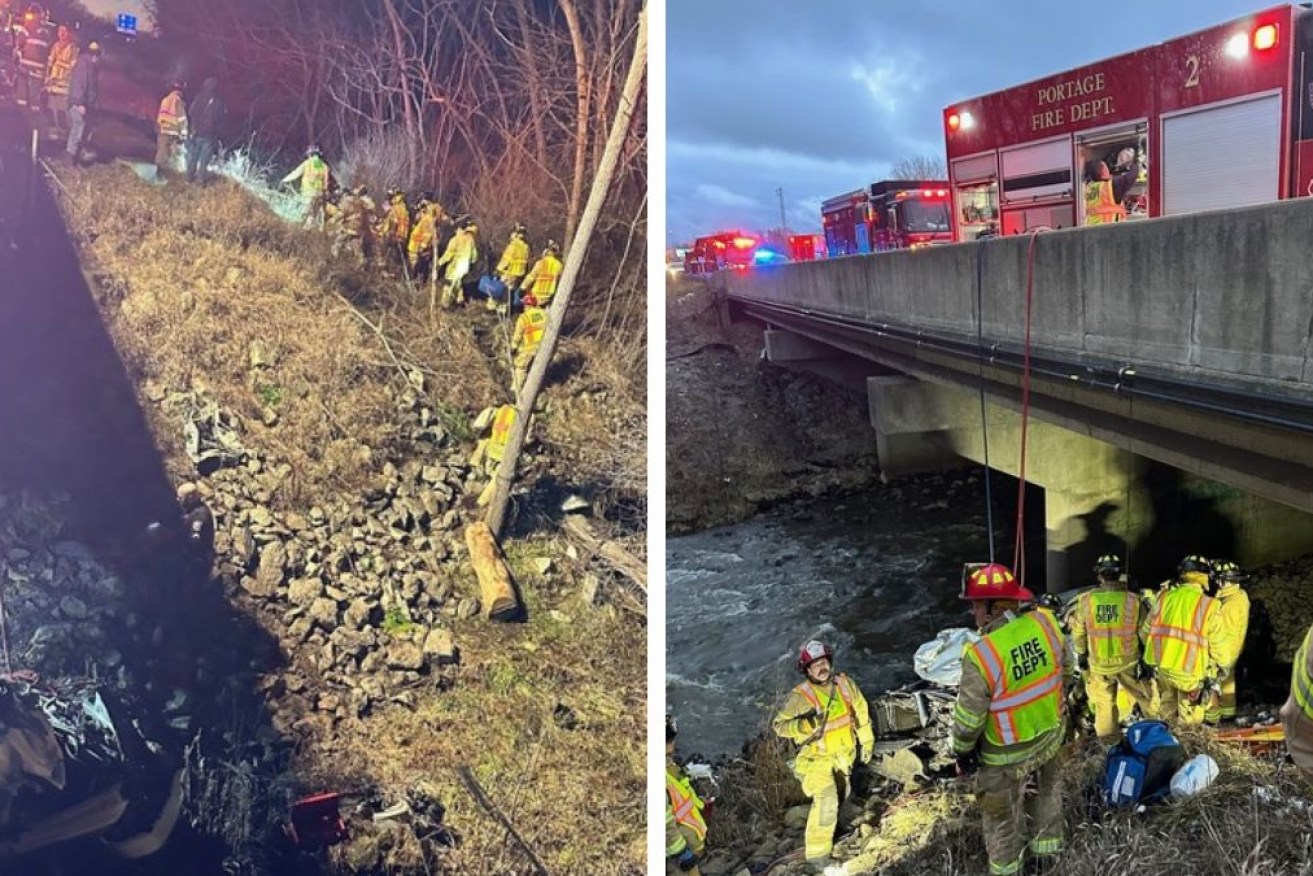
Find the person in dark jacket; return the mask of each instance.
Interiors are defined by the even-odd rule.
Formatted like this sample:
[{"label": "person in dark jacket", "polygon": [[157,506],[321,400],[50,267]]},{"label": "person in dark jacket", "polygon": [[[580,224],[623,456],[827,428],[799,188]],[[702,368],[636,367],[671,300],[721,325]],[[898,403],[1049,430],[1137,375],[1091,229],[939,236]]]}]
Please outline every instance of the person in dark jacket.
[{"label": "person in dark jacket", "polygon": [[99,44],[91,41],[86,51],[80,54],[75,64],[70,78],[68,99],[69,131],[66,147],[70,160],[77,162],[85,137],[88,111],[97,104],[99,96],[98,89],[99,67],[101,52]]},{"label": "person in dark jacket", "polygon": [[187,151],[187,178],[189,182],[206,182],[208,166],[216,151],[218,132],[226,112],[226,107],[218,92],[218,78],[210,77],[204,81],[201,90],[193,100],[187,113],[191,128],[191,138]]}]

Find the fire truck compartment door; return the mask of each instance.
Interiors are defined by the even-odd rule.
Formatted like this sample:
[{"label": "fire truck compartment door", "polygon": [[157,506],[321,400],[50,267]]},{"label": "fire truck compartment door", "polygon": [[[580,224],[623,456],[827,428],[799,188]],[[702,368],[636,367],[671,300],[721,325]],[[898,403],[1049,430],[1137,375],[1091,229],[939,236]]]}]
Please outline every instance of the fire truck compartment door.
[{"label": "fire truck compartment door", "polygon": [[959,184],[987,182],[993,179],[996,173],[995,153],[990,153],[966,159],[957,159],[952,162],[954,179]]},{"label": "fire truck compartment door", "polygon": [[1281,125],[1281,99],[1279,93],[1169,117],[1163,120],[1163,215],[1180,214],[1214,209],[1239,207],[1275,201],[1279,196]]},{"label": "fire truck compartment door", "polygon": [[1038,200],[1070,197],[1072,189],[1072,145],[1069,136],[1059,139],[1002,151],[1002,195],[1005,203],[1033,202]]}]

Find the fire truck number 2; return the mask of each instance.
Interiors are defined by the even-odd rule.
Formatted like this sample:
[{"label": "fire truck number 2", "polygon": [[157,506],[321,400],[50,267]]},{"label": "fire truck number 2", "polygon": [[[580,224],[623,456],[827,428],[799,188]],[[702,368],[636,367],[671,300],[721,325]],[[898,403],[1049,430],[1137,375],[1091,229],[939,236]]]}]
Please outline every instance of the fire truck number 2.
[{"label": "fire truck number 2", "polygon": [[1187,56],[1186,60],[1186,64],[1188,71],[1184,87],[1189,88],[1199,87],[1199,59],[1197,55],[1192,54]]}]

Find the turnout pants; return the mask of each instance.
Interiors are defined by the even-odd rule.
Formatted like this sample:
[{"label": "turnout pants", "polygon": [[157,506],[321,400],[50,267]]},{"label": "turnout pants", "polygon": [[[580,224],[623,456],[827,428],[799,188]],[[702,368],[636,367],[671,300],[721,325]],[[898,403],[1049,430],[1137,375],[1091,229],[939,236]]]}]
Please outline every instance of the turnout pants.
[{"label": "turnout pants", "polygon": [[984,839],[989,859],[991,876],[1007,876],[1020,872],[1029,837],[1029,851],[1036,857],[1057,856],[1063,849],[1062,781],[1061,769],[1056,755],[1030,773],[1020,774],[1016,767],[981,766],[977,778],[976,793],[982,816]]},{"label": "turnout pants", "polygon": [[1211,699],[1206,711],[1206,720],[1211,723],[1216,723],[1222,719],[1235,717],[1237,712],[1235,671],[1234,666],[1229,674],[1219,682],[1220,690],[1220,695]]},{"label": "turnout pants", "polygon": [[797,771],[803,791],[812,800],[805,829],[805,856],[808,861],[823,861],[829,857],[832,849],[841,804],[849,792],[852,764],[823,759],[806,765],[798,764]]},{"label": "turnout pants", "polygon": [[1191,694],[1198,690],[1198,685],[1188,691],[1179,687],[1171,681],[1160,676],[1157,680],[1160,700],[1160,716],[1163,720],[1184,725],[1198,725],[1203,723],[1206,711],[1206,703],[1202,701],[1192,702],[1190,698]]},{"label": "turnout pants", "polygon": [[1132,669],[1112,675],[1101,675],[1091,672],[1086,675],[1086,694],[1094,713],[1096,733],[1100,739],[1111,739],[1119,735],[1120,721],[1128,716],[1120,713],[1117,703],[1119,691],[1125,691],[1138,707],[1145,718],[1156,717],[1157,710],[1153,700],[1151,682],[1138,680]]}]

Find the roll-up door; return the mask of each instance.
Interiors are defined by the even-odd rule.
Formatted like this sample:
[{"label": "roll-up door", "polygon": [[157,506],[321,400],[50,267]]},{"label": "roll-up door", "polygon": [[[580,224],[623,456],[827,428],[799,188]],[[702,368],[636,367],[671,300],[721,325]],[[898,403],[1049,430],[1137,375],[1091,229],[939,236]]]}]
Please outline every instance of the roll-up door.
[{"label": "roll-up door", "polygon": [[1169,117],[1163,120],[1163,216],[1270,202],[1278,199],[1281,131],[1281,94],[1270,95]]},{"label": "roll-up door", "polygon": [[1011,204],[1058,198],[1070,198],[1072,190],[1072,147],[1070,138],[1066,137],[1001,152],[1002,164],[1002,190],[1004,203]]},{"label": "roll-up door", "polygon": [[994,152],[966,159],[958,159],[953,161],[953,172],[954,180],[958,183],[974,183],[992,179],[996,173],[996,165]]}]

